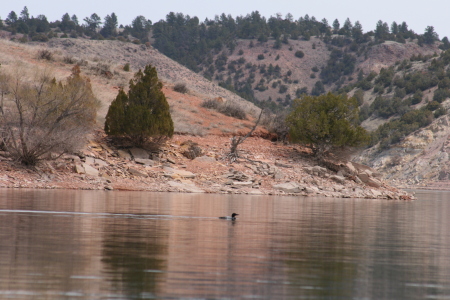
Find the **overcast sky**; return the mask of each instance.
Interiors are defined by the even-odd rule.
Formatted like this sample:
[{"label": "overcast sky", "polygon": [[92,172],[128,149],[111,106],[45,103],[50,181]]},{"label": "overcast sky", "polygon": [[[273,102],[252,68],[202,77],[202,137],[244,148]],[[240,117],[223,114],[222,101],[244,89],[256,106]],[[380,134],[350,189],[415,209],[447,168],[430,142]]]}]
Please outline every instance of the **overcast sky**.
[{"label": "overcast sky", "polygon": [[0,11],[0,17],[4,20],[12,9],[19,15],[25,5],[27,6],[31,16],[45,15],[49,21],[60,20],[63,14],[67,13],[76,15],[80,21],[96,12],[102,19],[107,15],[114,12],[118,17],[119,24],[129,25],[136,16],[142,15],[154,23],[162,19],[170,12],[180,12],[191,17],[196,16],[202,21],[206,18],[212,19],[215,15],[230,14],[234,17],[239,16],[244,16],[256,10],[267,18],[281,12],[282,16],[291,13],[297,19],[306,14],[319,20],[326,18],[331,26],[334,19],[338,19],[342,25],[347,17],[353,22],[358,21],[362,24],[364,32],[374,30],[378,19],[390,25],[394,20],[398,23],[406,21],[410,29],[422,34],[427,26],[433,26],[441,39],[445,36],[450,37],[450,0],[409,1],[377,0],[372,1],[350,0],[317,0],[313,1],[279,0],[272,1],[258,0],[230,0],[224,1],[202,0],[165,0],[159,1],[137,0],[111,0],[107,1],[87,0],[66,1],[62,0],[30,0],[26,1],[18,0],[11,1],[1,0]]}]

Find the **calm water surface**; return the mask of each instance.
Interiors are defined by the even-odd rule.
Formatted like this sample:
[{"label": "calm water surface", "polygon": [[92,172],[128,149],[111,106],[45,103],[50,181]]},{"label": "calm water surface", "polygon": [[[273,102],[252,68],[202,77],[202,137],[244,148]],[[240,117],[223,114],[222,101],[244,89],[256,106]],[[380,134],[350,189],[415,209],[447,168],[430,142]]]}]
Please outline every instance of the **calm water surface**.
[{"label": "calm water surface", "polygon": [[[0,194],[0,299],[450,299],[450,192],[417,192],[418,200],[413,202],[377,200],[254,196],[123,192],[36,190],[21,190],[1,189]],[[218,216],[231,215],[232,211],[240,214],[238,221],[218,220]]]}]

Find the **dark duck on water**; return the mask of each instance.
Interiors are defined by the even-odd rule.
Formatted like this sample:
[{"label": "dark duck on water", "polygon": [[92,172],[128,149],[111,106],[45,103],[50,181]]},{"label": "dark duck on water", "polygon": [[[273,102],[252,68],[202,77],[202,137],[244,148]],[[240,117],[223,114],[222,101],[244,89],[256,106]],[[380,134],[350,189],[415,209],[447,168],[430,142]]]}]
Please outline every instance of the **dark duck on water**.
[{"label": "dark duck on water", "polygon": [[220,217],[218,218],[220,219],[235,220],[236,220],[236,216],[240,215],[236,213],[232,213],[231,218],[230,216]]}]

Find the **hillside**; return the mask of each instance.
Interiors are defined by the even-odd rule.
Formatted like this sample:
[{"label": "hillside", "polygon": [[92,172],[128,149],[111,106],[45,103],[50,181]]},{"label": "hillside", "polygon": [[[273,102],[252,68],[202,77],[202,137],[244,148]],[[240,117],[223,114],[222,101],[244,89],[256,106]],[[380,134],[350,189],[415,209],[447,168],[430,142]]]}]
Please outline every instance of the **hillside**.
[{"label": "hillside", "polygon": [[353,159],[356,161],[371,166],[380,172],[386,180],[397,186],[408,188],[408,187],[432,189],[449,189],[450,183],[450,146],[449,142],[450,134],[450,123],[449,116],[446,115],[439,118],[428,126],[415,131],[406,137],[400,142],[382,151],[374,147],[366,150]]},{"label": "hillside", "polygon": [[[246,134],[263,106],[281,114],[264,119],[266,128],[259,127],[255,135],[274,138],[275,127],[285,128],[274,122],[282,120],[282,114],[289,109],[293,100],[305,94],[317,95],[330,91],[349,94],[358,100],[362,125],[371,132],[371,147],[354,159],[383,170],[385,178],[408,184],[423,184],[421,173],[428,172],[420,167],[424,158],[434,157],[423,144],[445,145],[446,119],[450,102],[450,43],[446,37],[439,39],[432,26],[428,26],[423,34],[418,34],[409,29],[406,23],[392,23],[391,27],[380,21],[373,31],[363,32],[360,22],[351,23],[349,19],[341,26],[335,23],[331,26],[326,19],[319,21],[307,15],[295,21],[288,14],[284,20],[280,15],[266,19],[257,12],[235,18],[225,15],[201,22],[195,17],[172,13],[154,24],[143,18],[118,30],[116,23],[79,25],[66,14],[61,21],[48,22],[45,18],[8,20],[0,33],[0,55],[1,71],[15,71],[17,64],[53,69],[58,79],[66,78],[75,64],[80,66],[82,73],[90,78],[96,97],[103,103],[98,114],[98,138],[101,132],[108,107],[120,88],[126,88],[134,72],[148,64],[156,67],[170,106],[176,134],[200,137],[207,136],[217,138]],[[207,101],[223,104],[246,115],[238,120],[202,106]],[[444,163],[438,177],[434,171],[427,175],[427,182],[445,179],[447,170]],[[175,87],[181,83],[189,92],[177,92]],[[441,154],[446,151],[434,149],[430,152]],[[407,158],[403,153],[412,153],[410,149],[417,150]],[[223,152],[228,142],[221,142]],[[97,142],[106,143],[101,137]],[[421,136],[427,136],[427,143]]]},{"label": "hillside", "polygon": [[[67,77],[75,63],[79,64],[83,73],[91,78],[94,92],[102,104],[98,114],[99,127],[102,127],[110,102],[115,98],[120,87],[127,88],[128,82],[139,68],[143,68],[147,64],[151,64],[156,67],[160,79],[163,83],[165,92],[172,109],[176,132],[181,133],[201,134],[214,133],[231,133],[242,130],[245,124],[252,124],[248,122],[259,112],[259,108],[229,91],[211,83],[207,80],[166,57],[150,47],[117,41],[92,41],[81,39],[56,39],[47,43],[22,44],[0,39],[0,65],[5,70],[14,68],[16,62],[24,63],[28,66],[42,67],[47,66],[51,67],[60,79]],[[234,122],[233,118],[221,115],[221,124],[218,124],[217,113],[199,106],[204,101],[219,97],[239,107],[248,114],[248,121]],[[175,83],[185,83],[190,93],[183,94],[172,91]],[[39,59],[39,53],[43,50],[48,50],[52,55],[52,60]],[[126,63],[130,63],[130,71],[126,72],[122,69]]]},{"label": "hillside", "polygon": [[[9,159],[5,153],[0,152],[0,187],[43,188],[67,188],[196,192],[294,195],[319,195],[331,197],[345,197],[399,199],[411,199],[411,195],[391,187],[379,179],[380,175],[365,166],[336,160],[328,162],[330,169],[319,166],[305,148],[278,143],[257,137],[267,132],[261,128],[242,145],[238,161],[232,164],[223,159],[230,146],[229,136],[246,134],[253,125],[253,114],[258,111],[253,105],[191,72],[150,48],[113,41],[58,40],[44,44],[23,44],[0,40],[0,62],[2,71],[11,71],[20,64],[27,67],[52,68],[59,79],[66,77],[75,63],[79,63],[83,74],[90,76],[94,92],[103,105],[98,117],[98,130],[90,137],[90,142],[77,155],[67,155],[53,161],[44,162],[35,168],[26,168]],[[118,148],[101,130],[107,106],[115,96],[119,87],[126,86],[133,73],[123,71],[123,63],[131,63],[133,69],[151,62],[158,68],[178,134],[157,153],[142,149]],[[247,120],[238,120],[200,106],[203,101],[220,97],[239,106],[247,113]],[[186,150],[192,142],[202,150],[202,156],[192,160],[186,157]],[[191,91],[185,94],[175,92],[172,85],[182,80]],[[43,49],[52,52],[52,60],[42,59],[40,54]]]},{"label": "hillside", "polygon": [[[344,52],[348,51],[348,47],[336,47],[328,45],[320,38],[313,37],[308,40],[289,40],[289,44],[283,44],[276,50],[274,46],[276,41],[272,40],[262,43],[255,40],[237,40],[235,48],[231,54],[227,55],[227,60],[220,69],[216,67],[214,73],[209,73],[207,65],[203,74],[211,77],[213,81],[245,95],[252,93],[251,99],[257,103],[264,101],[274,101],[280,105],[285,107],[289,106],[292,100],[298,97],[303,93],[314,93],[314,89],[317,84],[322,82],[321,73],[331,62],[332,49]],[[373,72],[378,74],[382,68],[388,68],[403,60],[408,60],[413,56],[430,56],[441,53],[438,44],[419,46],[415,40],[402,43],[390,41],[370,46],[363,52],[350,54],[355,60],[352,71],[335,82],[324,84],[321,93],[335,90],[340,87],[358,83],[358,76],[367,76]],[[213,56],[215,64],[223,57],[223,51]],[[305,55],[301,58],[295,56],[296,51],[300,51]],[[374,98],[367,95],[369,105]]]}]

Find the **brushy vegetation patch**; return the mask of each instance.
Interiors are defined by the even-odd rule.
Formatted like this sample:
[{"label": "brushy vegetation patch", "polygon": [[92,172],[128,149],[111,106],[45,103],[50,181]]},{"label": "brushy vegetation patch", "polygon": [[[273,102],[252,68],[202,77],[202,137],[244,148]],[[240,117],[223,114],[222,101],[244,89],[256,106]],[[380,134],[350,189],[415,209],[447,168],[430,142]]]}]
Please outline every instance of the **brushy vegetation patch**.
[{"label": "brushy vegetation patch", "polygon": [[37,55],[38,59],[46,60],[51,61],[53,60],[53,53],[50,51],[46,49],[43,49],[39,50]]},{"label": "brushy vegetation patch", "polygon": [[188,88],[187,88],[185,83],[177,83],[174,87],[174,91],[178,92],[179,93],[185,94],[189,92]]},{"label": "brushy vegetation patch", "polygon": [[246,120],[247,118],[246,114],[243,110],[242,108],[235,104],[226,102],[225,103],[210,99],[205,101],[201,104],[201,106],[208,109],[212,109],[217,111],[224,115],[236,118],[242,120]]},{"label": "brushy vegetation patch", "polygon": [[76,63],[76,59],[73,57],[69,55],[65,55],[63,58],[63,62],[67,64],[74,64]]}]

